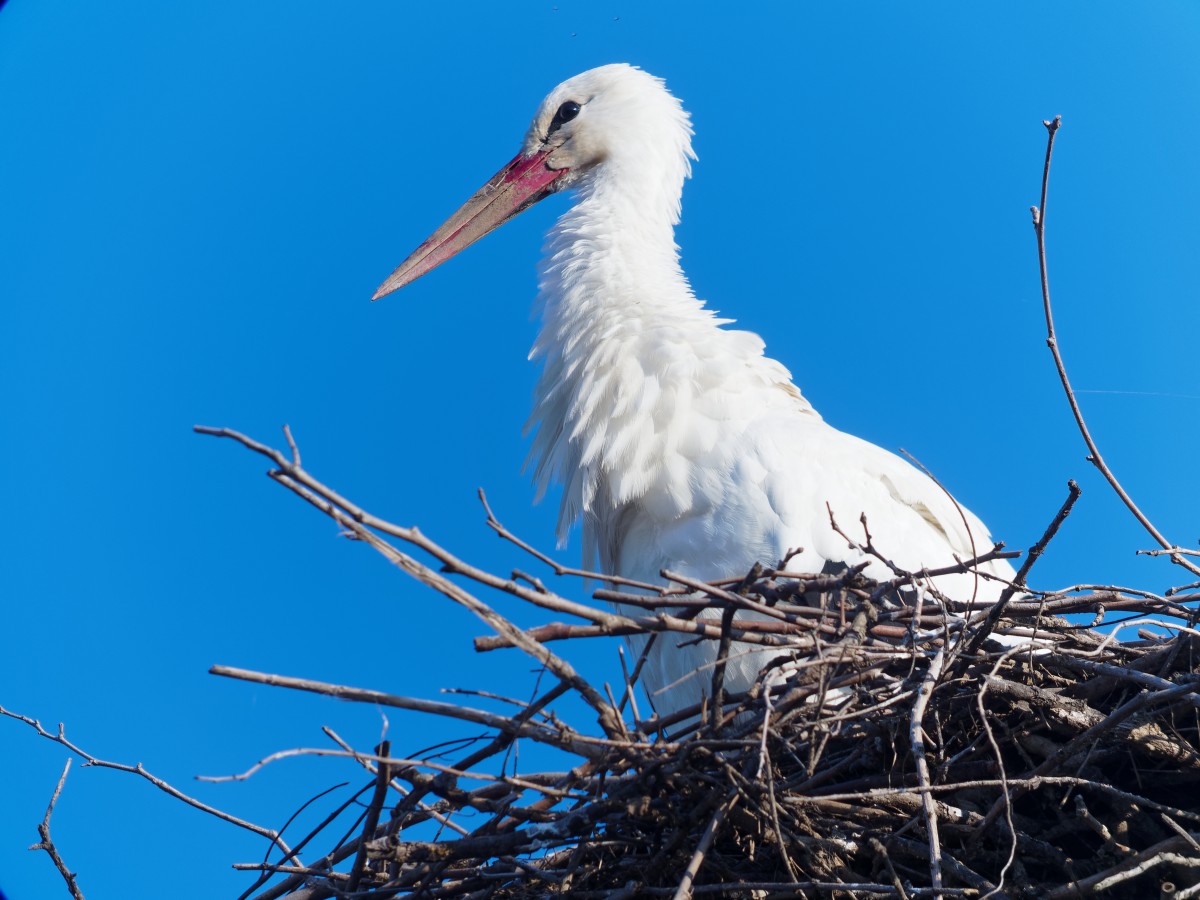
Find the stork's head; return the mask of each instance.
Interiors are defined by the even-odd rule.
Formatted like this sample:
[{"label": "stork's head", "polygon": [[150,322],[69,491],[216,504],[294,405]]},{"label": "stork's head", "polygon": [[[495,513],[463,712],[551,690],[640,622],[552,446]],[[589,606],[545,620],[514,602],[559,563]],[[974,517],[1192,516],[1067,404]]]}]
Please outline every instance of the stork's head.
[{"label": "stork's head", "polygon": [[586,71],[560,84],[543,100],[526,136],[522,156],[544,155],[545,166],[552,170],[567,169],[567,173],[553,185],[555,190],[575,185],[609,161],[661,175],[660,167],[650,164],[659,158],[683,161],[684,172],[691,152],[689,120],[679,101],[666,90],[662,80],[627,64],[613,64]]},{"label": "stork's head", "polygon": [[662,192],[671,205],[672,222],[678,219],[678,199],[683,180],[690,172],[691,132],[688,116],[660,80],[628,64],[612,64],[589,70],[561,83],[543,100],[529,128],[521,152],[481,188],[389,276],[371,299],[379,299],[425,274],[516,215],[552,193],[574,186],[585,189],[609,174],[626,173],[627,182],[641,176],[652,180],[644,189]]}]

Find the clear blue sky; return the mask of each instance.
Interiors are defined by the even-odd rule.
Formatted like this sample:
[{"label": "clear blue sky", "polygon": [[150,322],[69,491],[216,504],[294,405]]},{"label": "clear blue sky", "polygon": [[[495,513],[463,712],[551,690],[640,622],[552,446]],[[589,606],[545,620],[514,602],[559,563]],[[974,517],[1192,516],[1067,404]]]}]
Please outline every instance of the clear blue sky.
[{"label": "clear blue sky", "polygon": [[[880,444],[912,450],[1011,547],[1028,547],[1078,478],[1086,494],[1032,581],[1043,588],[1091,580],[1160,589],[1183,580],[1180,570],[1132,554],[1149,543],[1088,465],[1045,349],[1029,207],[1037,198],[1047,116],[1064,115],[1049,212],[1051,261],[1062,346],[1093,430],[1124,483],[1169,537],[1192,545],[1200,535],[1200,387],[1196,373],[1200,216],[1200,7],[1193,2],[938,4],[458,3],[82,3],[12,0],[0,12],[0,486],[0,590],[5,608],[0,704],[56,724],[96,756],[145,766],[221,808],[274,827],[317,790],[360,775],[344,762],[283,761],[244,784],[198,785],[192,775],[238,772],[275,749],[323,745],[322,723],[362,748],[379,739],[379,711],[217,679],[205,673],[216,662],[433,697],[439,687],[481,687],[526,697],[533,688],[532,665],[514,654],[474,655],[469,641],[485,627],[413,583],[264,477],[265,462],[189,430],[194,423],[229,425],[274,442],[290,422],[312,472],[380,515],[420,527],[464,556],[501,571],[533,565],[487,532],[473,492],[485,486],[500,516],[537,545],[552,545],[555,502],[532,508],[521,431],[536,371],[526,361],[540,235],[570,201],[554,197],[403,293],[371,305],[371,291],[413,247],[514,152],[539,99],[561,79],[598,64],[626,60],[664,77],[694,116],[698,160],[678,236],[696,292],[764,338],[829,421]],[[228,866],[262,856],[259,840],[180,805],[131,776],[75,766],[54,819],[54,836],[89,898],[153,896],[235,896],[248,881]],[[26,851],[67,753],[13,720],[0,720],[0,885],[12,900],[66,896],[48,858]],[[390,712],[390,735],[401,753],[471,731]],[[570,649],[590,677],[619,679],[613,644]],[[528,623],[542,620],[501,598],[497,606]]]}]

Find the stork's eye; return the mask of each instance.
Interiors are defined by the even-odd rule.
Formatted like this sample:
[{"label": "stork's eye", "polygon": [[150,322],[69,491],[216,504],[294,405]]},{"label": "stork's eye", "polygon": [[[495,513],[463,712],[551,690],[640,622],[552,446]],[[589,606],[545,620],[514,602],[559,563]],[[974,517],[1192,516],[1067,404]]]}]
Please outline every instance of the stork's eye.
[{"label": "stork's eye", "polygon": [[553,131],[565,123],[574,119],[579,113],[581,109],[581,105],[576,101],[570,100],[565,102],[559,107],[554,116],[550,126],[550,131]]}]

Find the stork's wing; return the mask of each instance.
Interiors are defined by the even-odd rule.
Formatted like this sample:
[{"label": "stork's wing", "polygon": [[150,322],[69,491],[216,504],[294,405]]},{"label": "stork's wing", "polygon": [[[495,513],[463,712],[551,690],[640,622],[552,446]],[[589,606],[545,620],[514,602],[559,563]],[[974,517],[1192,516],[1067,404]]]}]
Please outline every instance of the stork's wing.
[{"label": "stork's wing", "polygon": [[[670,568],[702,578],[723,578],[742,573],[755,562],[773,564],[789,551],[803,548],[788,567],[795,571],[819,572],[829,563],[855,564],[865,557],[831,526],[830,512],[849,539],[865,546],[869,529],[873,545],[899,568],[910,571],[948,566],[981,555],[993,546],[982,522],[915,466],[886,450],[837,430],[812,416],[780,415],[753,424],[725,457],[692,462],[693,506],[685,515],[660,518],[644,507],[628,508],[619,533],[618,569],[631,577],[657,580],[661,568]],[[937,587],[956,600],[994,601],[1004,584],[964,575],[940,578]],[[1012,578],[1013,570],[1004,560],[984,565],[983,569],[1001,578]],[[876,560],[865,572],[879,580],[893,576],[887,565]]]},{"label": "stork's wing", "polygon": [[[789,467],[767,466],[766,495],[781,521],[781,536],[787,545],[807,548],[796,563],[830,561],[855,563],[864,557],[834,530],[830,521],[830,510],[842,531],[858,544],[866,545],[868,531],[874,546],[895,565],[908,571],[949,566],[960,560],[969,560],[991,549],[993,542],[981,521],[923,472],[895,454],[824,424],[801,421],[783,431],[797,462]],[[955,599],[990,602],[1005,585],[966,574],[939,579],[937,587]],[[982,570],[1009,580],[1015,573],[1005,561],[985,564]],[[878,578],[891,577],[886,564],[874,563],[867,573]]]}]

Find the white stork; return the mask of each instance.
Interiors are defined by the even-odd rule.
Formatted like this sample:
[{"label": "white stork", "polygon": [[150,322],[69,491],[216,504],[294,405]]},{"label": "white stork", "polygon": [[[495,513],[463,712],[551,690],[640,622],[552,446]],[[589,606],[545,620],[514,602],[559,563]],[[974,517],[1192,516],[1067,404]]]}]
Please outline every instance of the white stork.
[{"label": "white stork", "polygon": [[[564,485],[557,531],[560,540],[582,518],[585,565],[628,578],[658,583],[665,568],[707,581],[744,574],[756,562],[772,565],[798,547],[788,569],[811,572],[863,560],[831,527],[827,503],[844,528],[856,527],[865,512],[876,546],[907,571],[946,566],[981,554],[992,546],[985,527],[927,476],[895,455],[826,424],[756,334],[729,328],[696,298],[679,264],[673,229],[679,219],[682,186],[694,158],[689,117],[661,80],[627,64],[595,67],[560,84],[541,103],[518,154],[391,274],[374,295],[377,299],[415,280],[548,194],[572,188],[577,200],[551,230],[540,272],[541,331],[530,355],[544,364],[529,423],[536,431],[530,456],[540,497],[553,481]],[[698,702],[710,687],[716,642],[681,643],[677,635],[663,635],[651,650],[642,678],[658,713],[665,716]],[[728,691],[747,690],[772,653],[735,644],[725,674]],[[938,590],[959,600],[994,601],[1004,584],[965,573],[937,579]],[[981,568],[1002,579],[1012,579],[1013,568],[1000,559]],[[892,577],[877,559],[864,570],[869,577]]]}]

